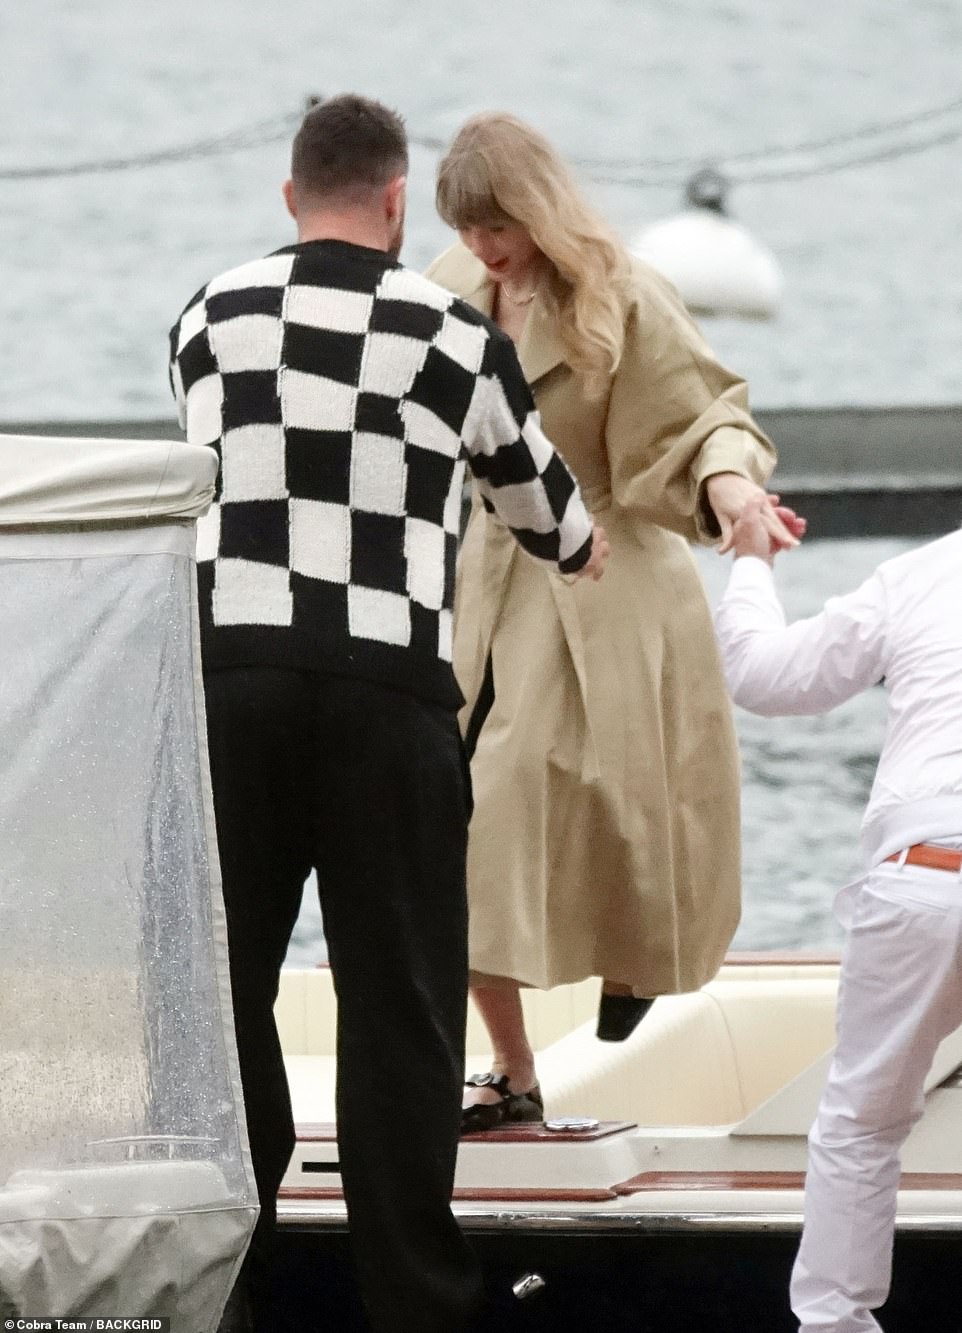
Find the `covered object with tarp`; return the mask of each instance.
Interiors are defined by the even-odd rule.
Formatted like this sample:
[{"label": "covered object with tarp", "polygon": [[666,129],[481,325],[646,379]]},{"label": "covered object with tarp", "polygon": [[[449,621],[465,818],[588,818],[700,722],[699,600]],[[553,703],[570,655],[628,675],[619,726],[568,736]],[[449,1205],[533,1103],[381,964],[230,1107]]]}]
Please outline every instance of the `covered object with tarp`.
[{"label": "covered object with tarp", "polygon": [[246,1137],[231,1014],[226,941],[207,770],[198,654],[193,522],[211,501],[218,460],[212,451],[173,442],[0,437],[0,1274],[0,1317],[170,1317],[173,1333],[206,1333],[215,1328],[256,1220],[256,1193]]}]

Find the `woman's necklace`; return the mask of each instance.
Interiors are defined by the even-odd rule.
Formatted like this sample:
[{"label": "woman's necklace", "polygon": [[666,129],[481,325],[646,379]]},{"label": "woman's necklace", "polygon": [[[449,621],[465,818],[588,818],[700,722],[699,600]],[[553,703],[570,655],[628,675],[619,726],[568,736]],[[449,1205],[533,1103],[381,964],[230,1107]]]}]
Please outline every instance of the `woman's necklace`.
[{"label": "woman's necklace", "polygon": [[526,306],[532,302],[537,292],[537,285],[526,295],[519,297],[514,296],[508,289],[506,284],[502,282],[501,287],[502,292],[510,303],[515,306],[520,307]]}]

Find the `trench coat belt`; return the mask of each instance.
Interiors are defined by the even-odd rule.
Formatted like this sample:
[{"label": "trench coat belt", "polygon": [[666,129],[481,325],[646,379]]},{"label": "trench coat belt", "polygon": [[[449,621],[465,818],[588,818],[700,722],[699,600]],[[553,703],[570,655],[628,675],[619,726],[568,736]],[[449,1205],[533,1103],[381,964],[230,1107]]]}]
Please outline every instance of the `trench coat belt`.
[{"label": "trench coat belt", "polygon": [[925,844],[917,844],[908,848],[904,856],[902,852],[897,852],[885,858],[885,862],[899,862],[956,873],[962,872],[962,851]]}]

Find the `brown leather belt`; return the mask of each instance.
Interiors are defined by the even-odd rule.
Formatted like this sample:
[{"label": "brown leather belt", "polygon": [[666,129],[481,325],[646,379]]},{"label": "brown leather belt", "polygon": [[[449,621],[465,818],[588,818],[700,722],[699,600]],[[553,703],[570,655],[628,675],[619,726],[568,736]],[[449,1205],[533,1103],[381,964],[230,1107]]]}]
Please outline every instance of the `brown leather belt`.
[{"label": "brown leather belt", "polygon": [[[925,844],[917,844],[909,847],[903,864],[912,864],[934,869],[959,873],[962,869],[962,851]],[[898,852],[886,858],[886,862],[900,862],[904,853]]]}]

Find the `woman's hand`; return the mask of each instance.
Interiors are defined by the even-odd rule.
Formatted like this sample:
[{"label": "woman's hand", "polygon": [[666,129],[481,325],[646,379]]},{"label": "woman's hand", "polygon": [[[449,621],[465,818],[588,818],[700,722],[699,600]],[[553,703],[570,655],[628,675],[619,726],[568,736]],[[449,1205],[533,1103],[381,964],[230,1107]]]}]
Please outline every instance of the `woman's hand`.
[{"label": "woman's hand", "polygon": [[774,562],[774,554],[770,536],[764,525],[763,516],[765,510],[769,508],[767,497],[760,498],[756,497],[748,501],[741,513],[732,526],[731,544],[736,558],[746,556],[753,556],[764,560],[771,566]]},{"label": "woman's hand", "polygon": [[734,524],[745,512],[747,507],[758,505],[759,521],[767,533],[771,554],[797,546],[807,523],[792,510],[779,504],[779,497],[765,492],[761,486],[737,473],[725,472],[711,475],[705,483],[708,501],[719,525],[721,536],[720,555],[732,549]]}]

